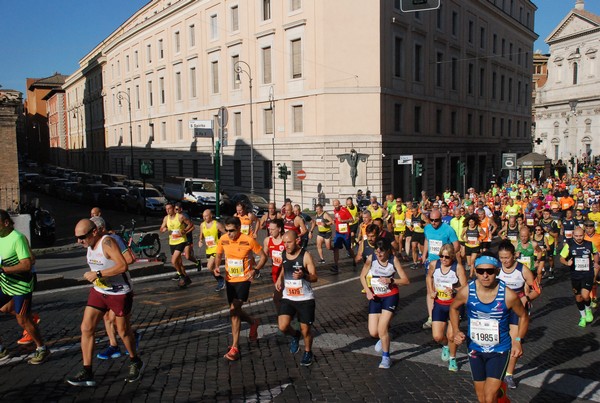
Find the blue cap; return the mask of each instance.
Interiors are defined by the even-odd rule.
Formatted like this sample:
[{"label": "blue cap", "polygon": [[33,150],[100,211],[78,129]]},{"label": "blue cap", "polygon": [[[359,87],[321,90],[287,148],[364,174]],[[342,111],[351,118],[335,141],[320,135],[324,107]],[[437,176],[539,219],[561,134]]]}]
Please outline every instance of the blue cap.
[{"label": "blue cap", "polygon": [[476,259],[475,263],[475,267],[476,267],[480,265],[487,264],[492,265],[499,268],[501,265],[500,261],[494,257],[485,255],[483,255]]}]

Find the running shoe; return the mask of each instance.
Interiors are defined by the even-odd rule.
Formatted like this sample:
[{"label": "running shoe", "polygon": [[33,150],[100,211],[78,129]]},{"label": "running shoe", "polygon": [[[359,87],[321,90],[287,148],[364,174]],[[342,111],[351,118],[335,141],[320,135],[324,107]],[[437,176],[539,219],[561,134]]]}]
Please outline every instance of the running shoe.
[{"label": "running shoe", "polygon": [[179,281],[181,277],[182,276],[178,273],[177,273],[170,279],[173,281]]},{"label": "running shoe", "polygon": [[310,366],[313,362],[313,353],[309,351],[305,351],[302,358],[300,365],[303,366]]},{"label": "running shoe", "polygon": [[389,357],[382,357],[382,359],[380,363],[378,368],[383,369],[389,369],[391,366],[391,358]]},{"label": "running shoe", "polygon": [[381,353],[382,351],[382,343],[381,339],[379,340],[378,340],[374,347],[374,349],[377,353]]},{"label": "running shoe", "polygon": [[324,264],[327,262],[323,259],[320,259],[318,263],[320,264]]},{"label": "running shoe", "polygon": [[35,350],[34,355],[31,359],[28,360],[28,363],[34,365],[38,365],[44,363],[48,358],[50,354],[50,350],[48,348],[44,347],[40,347]]},{"label": "running shoe", "polygon": [[145,367],[145,364],[141,359],[137,358],[136,360],[132,360],[129,365],[129,373],[127,377],[126,376],[125,381],[130,383],[138,381],[141,377],[143,371]]},{"label": "running shoe", "polygon": [[97,354],[97,358],[104,360],[120,358],[122,354],[118,346],[115,346],[109,345],[105,350]]},{"label": "running shoe", "polygon": [[554,273],[553,271],[549,271],[547,278],[547,279],[551,280],[555,278]]},{"label": "running shoe", "polygon": [[509,389],[516,389],[517,387],[512,375],[507,375],[506,377],[505,375],[504,381]]},{"label": "running shoe", "polygon": [[4,348],[0,350],[0,361],[2,361],[8,359],[10,357],[7,349],[5,348]]},{"label": "running shoe", "polygon": [[185,288],[187,286],[186,277],[187,276],[181,276],[179,277],[178,286],[181,288]]},{"label": "running shoe", "polygon": [[225,283],[222,279],[221,281],[218,281],[218,283],[214,291],[217,292],[219,292],[225,289]]},{"label": "running shoe", "polygon": [[28,330],[23,330],[22,336],[17,342],[17,344],[22,345],[27,345],[33,343],[34,341],[32,337],[27,331]]},{"label": "running shoe", "polygon": [[448,365],[448,370],[452,372],[457,372],[458,370],[458,366],[455,358],[449,358]]},{"label": "running shoe", "polygon": [[585,318],[587,323],[591,323],[593,320],[594,319],[593,314],[591,309],[585,309]]},{"label": "running shoe", "polygon": [[238,349],[234,347],[231,347],[229,351],[223,357],[230,361],[235,361],[239,360],[240,356],[240,353]]},{"label": "running shoe", "polygon": [[332,273],[337,274],[339,273],[339,269],[337,265],[333,265],[330,270],[331,270]]},{"label": "running shoe", "polygon": [[424,324],[423,322],[422,328],[425,329],[430,329],[432,326],[432,319],[430,316],[427,321]]},{"label": "running shoe", "polygon": [[299,337],[297,336],[293,336],[290,342],[289,349],[290,353],[295,354],[299,351]]},{"label": "running shoe", "polygon": [[584,316],[582,317],[581,317],[579,322],[578,325],[580,327],[586,327],[587,323],[586,317]]},{"label": "running shoe", "polygon": [[188,276],[190,275],[186,275],[185,277],[184,275],[184,281],[186,286],[192,283],[192,281],[190,277]]},{"label": "running shoe", "polygon": [[441,360],[445,362],[449,361],[450,357],[450,353],[449,348],[448,346],[442,346],[441,359]]},{"label": "running shoe", "polygon": [[67,382],[71,385],[76,386],[83,386],[92,387],[96,386],[96,382],[93,378],[92,372],[85,369],[83,369],[73,377],[67,378]]},{"label": "running shoe", "polygon": [[255,319],[253,323],[251,324],[249,332],[249,340],[252,341],[257,341],[258,339],[258,328],[260,324],[260,320],[259,319]]}]

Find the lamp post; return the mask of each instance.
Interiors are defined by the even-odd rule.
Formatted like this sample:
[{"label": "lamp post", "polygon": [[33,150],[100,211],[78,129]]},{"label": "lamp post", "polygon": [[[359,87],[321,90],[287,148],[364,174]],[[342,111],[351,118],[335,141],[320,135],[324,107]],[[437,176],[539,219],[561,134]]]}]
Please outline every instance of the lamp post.
[{"label": "lamp post", "polygon": [[276,199],[275,174],[275,112],[274,107],[275,109],[274,96],[274,87],[271,85],[269,89],[269,109],[271,112],[273,137],[272,138],[272,176],[273,198],[274,203]]},{"label": "lamp post", "polygon": [[[251,152],[250,156],[251,174],[251,184],[250,193],[253,194],[254,192],[254,157],[253,134],[253,114],[252,109],[253,105],[252,94],[252,81],[253,81],[251,69],[248,63],[240,60],[234,64],[234,69],[236,73],[236,83],[241,83],[240,73],[244,73],[248,76],[249,80],[249,86],[250,96],[249,100],[250,104],[250,146]],[[241,64],[245,65],[246,69],[241,66]]]},{"label": "lamp post", "polygon": [[121,102],[124,98],[128,103],[129,123],[130,145],[130,178],[134,180],[134,175],[133,146],[132,125],[131,108],[131,104],[130,97],[128,93],[123,91],[118,91],[116,95],[119,102],[120,108],[122,104]]}]

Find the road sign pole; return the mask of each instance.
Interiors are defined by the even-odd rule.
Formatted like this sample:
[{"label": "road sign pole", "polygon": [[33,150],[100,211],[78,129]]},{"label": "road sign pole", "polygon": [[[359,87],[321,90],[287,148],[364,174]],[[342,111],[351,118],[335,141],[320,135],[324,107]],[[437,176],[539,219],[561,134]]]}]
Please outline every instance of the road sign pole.
[{"label": "road sign pole", "polygon": [[[221,159],[220,153],[220,149],[221,145],[219,139],[216,140],[215,161],[215,177],[216,193],[215,197],[216,201],[215,211],[217,220],[220,219],[220,157]],[[219,129],[222,131],[222,128]]]}]

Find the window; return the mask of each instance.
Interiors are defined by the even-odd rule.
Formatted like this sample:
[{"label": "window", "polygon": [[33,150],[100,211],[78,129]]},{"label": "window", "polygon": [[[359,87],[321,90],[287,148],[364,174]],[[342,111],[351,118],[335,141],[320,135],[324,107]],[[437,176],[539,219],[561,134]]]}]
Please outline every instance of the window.
[{"label": "window", "polygon": [[[521,105],[521,82],[519,79],[517,86],[517,104],[520,105]],[[528,95],[531,96],[531,94]]]},{"label": "window", "polygon": [[292,78],[302,78],[302,46],[301,39],[296,39],[291,41],[291,68]]},{"label": "window", "polygon": [[469,21],[468,24],[468,42],[472,44],[474,39],[474,23],[473,21]]},{"label": "window", "polygon": [[271,109],[265,109],[263,114],[264,126],[264,133],[267,134],[273,134],[273,110]]},{"label": "window", "polygon": [[436,56],[436,86],[441,87],[443,84],[443,54],[439,51]]},{"label": "window", "polygon": [[458,15],[456,11],[453,11],[452,14],[452,22],[451,31],[453,36],[455,36],[457,35],[458,25]]},{"label": "window", "polygon": [[457,83],[458,73],[457,69],[458,67],[458,63],[457,58],[452,58],[451,65],[451,89],[456,91],[457,87]]},{"label": "window", "polygon": [[129,55],[126,55],[125,61],[126,63],[126,71],[129,72],[130,70],[130,59]]},{"label": "window", "polygon": [[290,11],[295,11],[300,9],[301,7],[301,0],[290,0]]},{"label": "window", "polygon": [[235,55],[231,57],[232,68],[233,76],[233,81],[232,88],[237,91],[240,87],[240,81],[238,80],[238,76],[242,74],[235,71],[239,60],[239,55]]},{"label": "window", "polygon": [[436,112],[436,134],[441,134],[442,132],[442,125],[443,113],[442,109],[437,109]]},{"label": "window", "polygon": [[151,45],[149,43],[147,46],[147,63],[151,63],[152,61]]},{"label": "window", "polygon": [[188,28],[189,38],[189,45],[190,47],[194,47],[195,45],[196,37],[195,30],[195,26],[193,23],[191,26],[190,24]]},{"label": "window", "polygon": [[497,34],[493,34],[492,49],[493,54],[496,54],[497,52]]},{"label": "window", "polygon": [[231,8],[231,31],[235,32],[239,30],[239,9],[237,5],[236,5],[232,7]]},{"label": "window", "polygon": [[138,50],[134,51],[134,64],[135,68],[139,68],[139,62],[138,51],[136,51]]},{"label": "window", "polygon": [[237,136],[241,136],[241,112],[234,112],[233,117],[234,135]]},{"label": "window", "polygon": [[292,105],[292,109],[293,125],[292,123],[294,133],[302,133],[303,131],[303,106],[301,105],[294,105],[293,107]]},{"label": "window", "polygon": [[414,79],[417,83],[418,82],[422,81],[422,46],[418,44],[415,44],[414,53]]},{"label": "window", "polygon": [[485,49],[486,39],[486,32],[484,27],[481,27],[480,30],[480,48]]},{"label": "window", "polygon": [[513,61],[513,44],[511,43],[509,43],[509,60]]},{"label": "window", "polygon": [[140,87],[137,83],[135,86],[135,95],[136,109],[138,109],[139,110],[141,106],[140,101]]},{"label": "window", "polygon": [[496,135],[496,118],[494,117],[492,117],[492,130],[491,134],[494,138]]},{"label": "window", "polygon": [[494,99],[496,99],[496,95],[497,79],[497,74],[498,73],[494,72],[492,74],[492,94],[491,98]]},{"label": "window", "polygon": [[578,63],[573,63],[573,85],[579,84],[578,83]]},{"label": "window", "polygon": [[479,135],[482,136],[483,134],[484,129],[483,128],[484,123],[484,119],[483,115],[479,115]]},{"label": "window", "polygon": [[502,39],[501,42],[501,56],[504,57],[505,57],[505,47],[506,43],[505,39]]},{"label": "window", "polygon": [[402,130],[402,106],[403,105],[395,103],[397,104],[394,104],[394,131],[397,132],[401,132]]},{"label": "window", "polygon": [[517,57],[517,64],[520,65],[521,65],[521,57],[522,49],[520,48],[518,48]]},{"label": "window", "polygon": [[183,140],[183,120],[179,119],[177,121],[177,139],[179,140]]},{"label": "window", "polygon": [[[210,16],[210,38],[214,40],[218,38],[218,17],[216,14]],[[237,12],[237,7],[235,7],[235,8]],[[237,29],[238,28],[234,29],[237,30]],[[236,16],[237,18],[237,13]]]},{"label": "window", "polygon": [[177,30],[174,34],[174,43],[175,53],[179,53],[181,49],[180,44],[181,46],[180,39],[180,32],[178,31]]},{"label": "window", "polygon": [[469,136],[473,134],[473,116],[470,112],[467,116],[467,133]]},{"label": "window", "polygon": [[264,160],[266,161],[263,161],[263,180],[264,188],[268,189],[272,189],[273,169],[272,161],[268,160]]},{"label": "window", "polygon": [[456,135],[457,133],[457,113],[456,111],[452,111],[451,114],[451,133],[452,135]]},{"label": "window", "polygon": [[394,51],[394,73],[395,77],[402,77],[403,56],[403,39],[395,36]]},{"label": "window", "polygon": [[212,93],[215,94],[219,93],[219,76],[218,65],[218,61],[213,61],[211,64],[211,73],[212,83],[211,90],[212,88]]},{"label": "window", "polygon": [[270,84],[272,81],[271,58],[271,47],[266,47],[261,49],[262,57],[262,63],[263,71],[262,78],[263,84]]},{"label": "window", "polygon": [[175,76],[175,97],[176,101],[180,101],[182,100],[181,73],[176,71]]},{"label": "window", "polygon": [[485,93],[485,69],[481,67],[480,71],[479,90],[479,96],[483,97]]},{"label": "window", "polygon": [[241,186],[242,184],[242,165],[240,160],[234,160],[233,163],[233,172],[234,186]]},{"label": "window", "polygon": [[164,57],[164,50],[163,41],[164,40],[160,39],[158,41],[158,57],[159,59],[163,59]]},{"label": "window", "polygon": [[508,101],[509,103],[512,102],[512,93],[513,79],[511,78],[509,78],[508,83]]},{"label": "window", "polygon": [[262,20],[265,21],[270,20],[271,18],[271,1],[269,0],[262,0]]},{"label": "window", "polygon": [[415,106],[414,109],[414,129],[415,133],[419,133],[421,132],[421,128],[422,110],[420,106]]},{"label": "window", "polygon": [[165,104],[166,99],[165,98],[165,92],[164,81],[164,77],[160,77],[159,80],[159,88],[160,100],[160,104]]},{"label": "window", "polygon": [[137,125],[137,142],[140,143],[142,142],[142,132],[141,125]]},{"label": "window", "polygon": [[166,141],[167,137],[167,129],[166,122],[161,122],[161,139],[162,141]]},{"label": "window", "polygon": [[504,135],[504,118],[500,118],[500,137],[503,137]]},{"label": "window", "polygon": [[197,94],[196,85],[196,69],[195,67],[191,67],[189,71],[190,91],[190,97],[192,98],[196,98]]},{"label": "window", "polygon": [[518,120],[516,122],[516,136],[519,137],[521,129],[521,122],[522,121]]},{"label": "window", "polygon": [[501,75],[500,82],[500,101],[504,101],[505,95],[505,76],[503,75]]},{"label": "window", "polygon": [[148,93],[148,102],[150,107],[153,106],[153,94],[152,81],[148,81],[147,83]]},{"label": "window", "polygon": [[[292,175],[292,189],[295,190],[301,190],[302,186],[302,181],[298,179],[296,175]],[[303,168],[302,163],[302,161],[292,161],[292,172],[297,172]]]},{"label": "window", "polygon": [[468,94],[473,94],[474,80],[474,65],[471,63],[469,63],[468,68],[468,85],[467,91],[468,89]]}]

